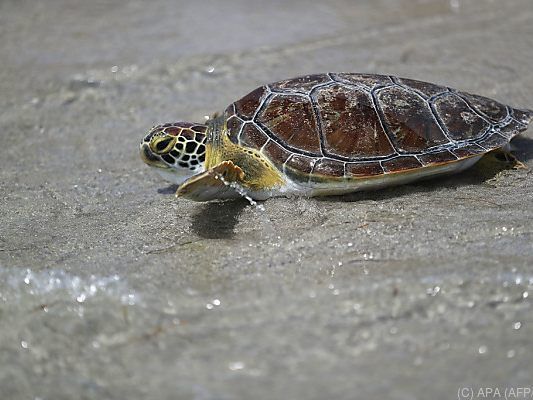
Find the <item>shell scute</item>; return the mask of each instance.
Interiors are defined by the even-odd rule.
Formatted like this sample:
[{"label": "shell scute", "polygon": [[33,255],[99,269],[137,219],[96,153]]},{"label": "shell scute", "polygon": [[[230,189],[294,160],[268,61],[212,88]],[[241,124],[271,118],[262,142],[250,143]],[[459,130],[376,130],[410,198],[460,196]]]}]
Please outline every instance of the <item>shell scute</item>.
[{"label": "shell scute", "polygon": [[479,143],[479,144],[487,149],[493,149],[501,147],[507,143],[508,143],[509,139],[504,136],[503,135],[498,133],[494,133]]},{"label": "shell scute", "polygon": [[450,93],[437,98],[434,102],[434,106],[445,125],[451,138],[455,140],[459,140],[470,139],[482,136],[490,127],[490,124],[474,112],[462,98],[455,94]]},{"label": "shell scute", "polygon": [[459,158],[448,150],[442,150],[444,151],[434,152],[435,153],[422,154],[418,156],[419,160],[421,161],[423,165],[437,164],[455,161]]},{"label": "shell scute", "polygon": [[464,99],[475,109],[480,113],[486,117],[494,122],[498,122],[504,119],[508,114],[506,106],[492,99],[468,93],[462,92],[457,93]]},{"label": "shell scute", "polygon": [[327,83],[331,80],[328,75],[324,74],[316,74],[314,75],[308,75],[292,79],[285,80],[276,82],[269,85],[272,91],[277,92],[277,91],[286,92],[308,93],[313,88],[318,85]]},{"label": "shell scute", "polygon": [[520,123],[513,119],[512,119],[508,121],[508,123],[498,129],[499,134],[507,138],[507,139],[511,139],[516,133],[517,132],[524,129],[524,125]]},{"label": "shell scute", "polygon": [[376,86],[387,85],[392,83],[390,77],[383,75],[368,74],[346,73],[336,73],[331,75],[335,81],[342,83],[346,83],[354,85],[361,85],[365,87],[370,90],[374,89]]},{"label": "shell scute", "polygon": [[463,158],[485,153],[488,151],[484,148],[475,144],[470,144],[461,147],[457,149],[453,149],[452,152],[455,155],[459,158]]},{"label": "shell scute", "polygon": [[229,108],[233,106],[235,107],[235,113],[243,119],[248,120],[252,119],[258,109],[268,94],[268,92],[265,86],[261,86],[248,94],[228,107]]},{"label": "shell scute", "polygon": [[308,174],[312,171],[314,166],[318,159],[316,158],[306,156],[298,154],[294,154],[285,162],[285,166],[290,170],[297,171],[300,173]]},{"label": "shell scute", "polygon": [[395,152],[382,126],[369,94],[362,90],[338,85],[333,85],[319,89],[316,97],[324,138],[324,149],[330,154],[346,157],[366,157],[390,155]]},{"label": "shell scute", "polygon": [[310,99],[302,96],[290,95],[275,95],[264,109],[259,114],[256,121],[268,129],[274,136],[288,145],[293,147],[315,155],[321,155],[320,148],[320,141],[315,120],[313,109]]},{"label": "shell scute", "polygon": [[344,163],[336,160],[322,158],[314,164],[313,173],[311,178],[315,175],[324,176],[332,178],[336,177],[338,178],[344,176]]},{"label": "shell scute", "polygon": [[346,163],[345,172],[345,177],[359,177],[374,176],[384,174],[384,171],[381,165],[378,161],[372,161],[370,162],[360,162]]},{"label": "shell scute", "polygon": [[437,123],[426,101],[414,93],[401,87],[392,87],[383,89],[378,92],[377,97],[392,138],[400,152],[411,153],[421,152],[429,148],[450,142]]},{"label": "shell scute", "polygon": [[387,172],[394,172],[413,169],[421,167],[423,165],[417,159],[416,157],[412,156],[401,156],[382,162],[383,169]]},{"label": "shell scute", "polygon": [[226,121],[226,124],[229,131],[236,134],[230,136],[232,137],[231,138],[234,143],[238,143],[238,133],[239,133],[244,122],[235,115],[231,115]]},{"label": "shell scute", "polygon": [[533,118],[533,111],[516,109],[513,109],[512,112],[514,119],[521,123],[522,124],[527,126],[527,125]]},{"label": "shell scute", "polygon": [[270,140],[265,144],[263,148],[263,152],[268,155],[270,159],[276,163],[277,165],[282,166],[289,158],[293,153],[287,150],[274,141]]},{"label": "shell scute", "polygon": [[447,88],[442,86],[426,82],[411,79],[403,78],[396,78],[399,83],[407,86],[421,93],[424,97],[429,98],[445,92],[447,91]]},{"label": "shell scute", "polygon": [[247,146],[257,149],[261,148],[269,139],[269,138],[252,123],[246,123],[243,128],[239,138],[240,143]]}]

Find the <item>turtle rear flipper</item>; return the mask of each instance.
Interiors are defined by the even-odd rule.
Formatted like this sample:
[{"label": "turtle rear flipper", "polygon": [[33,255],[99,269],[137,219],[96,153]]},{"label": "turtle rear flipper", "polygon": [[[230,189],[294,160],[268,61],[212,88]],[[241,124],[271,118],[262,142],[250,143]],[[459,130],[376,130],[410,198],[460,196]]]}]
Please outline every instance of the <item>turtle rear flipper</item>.
[{"label": "turtle rear flipper", "polygon": [[242,169],[231,161],[223,161],[215,166],[186,180],[178,189],[176,193],[176,197],[182,197],[196,201],[207,201],[217,199],[224,199],[240,197],[239,193],[231,186],[232,183],[241,184],[244,178],[244,173]]},{"label": "turtle rear flipper", "polygon": [[519,169],[529,170],[528,169],[527,165],[518,159],[511,151],[511,147],[509,144],[487,154],[486,158],[492,155],[496,161],[502,165],[506,166],[506,168],[518,170]]}]

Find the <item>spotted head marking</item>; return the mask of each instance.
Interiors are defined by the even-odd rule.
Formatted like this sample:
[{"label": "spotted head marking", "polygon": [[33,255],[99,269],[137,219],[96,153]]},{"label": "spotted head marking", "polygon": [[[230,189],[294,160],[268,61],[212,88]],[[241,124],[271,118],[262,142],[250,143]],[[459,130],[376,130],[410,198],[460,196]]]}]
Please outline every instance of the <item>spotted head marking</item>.
[{"label": "spotted head marking", "polygon": [[140,155],[144,162],[155,169],[163,178],[172,182],[180,184],[190,177],[204,171],[205,159],[205,146],[207,126],[185,122],[175,122],[154,126],[143,139],[140,145]]}]

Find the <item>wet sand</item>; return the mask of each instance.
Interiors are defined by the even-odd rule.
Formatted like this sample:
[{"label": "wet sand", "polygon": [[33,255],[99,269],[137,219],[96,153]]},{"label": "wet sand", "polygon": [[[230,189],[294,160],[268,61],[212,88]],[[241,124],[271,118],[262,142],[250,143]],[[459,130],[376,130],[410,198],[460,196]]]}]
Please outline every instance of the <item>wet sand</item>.
[{"label": "wet sand", "polygon": [[[243,201],[203,204],[174,199],[173,189],[139,161],[138,144],[146,130],[156,123],[177,120],[199,121],[266,82],[314,72],[335,71],[384,73],[424,80],[495,98],[514,107],[533,108],[533,4],[530,0],[488,1],[398,1],[266,2],[237,0],[220,2],[122,1],[4,1],[0,3],[0,130],[4,142],[0,157],[0,388],[1,399],[371,399],[455,399],[460,387],[531,387],[533,264],[533,175],[531,170],[504,170],[486,162],[460,175],[381,191],[335,198],[267,200],[262,212]],[[531,129],[514,141],[517,157],[533,168],[533,138]]]}]

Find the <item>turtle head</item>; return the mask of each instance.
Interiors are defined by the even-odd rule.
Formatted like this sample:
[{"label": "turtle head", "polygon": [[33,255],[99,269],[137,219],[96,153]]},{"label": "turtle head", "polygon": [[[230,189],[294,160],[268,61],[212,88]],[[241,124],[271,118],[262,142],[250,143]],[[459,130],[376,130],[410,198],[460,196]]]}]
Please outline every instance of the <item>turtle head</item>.
[{"label": "turtle head", "polygon": [[207,126],[203,125],[184,122],[176,122],[158,125],[153,127],[143,139],[140,145],[140,156],[144,162],[155,169],[164,179],[174,183],[180,184],[190,177],[204,171],[205,157],[205,143]]}]

